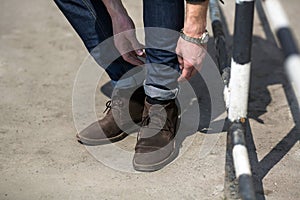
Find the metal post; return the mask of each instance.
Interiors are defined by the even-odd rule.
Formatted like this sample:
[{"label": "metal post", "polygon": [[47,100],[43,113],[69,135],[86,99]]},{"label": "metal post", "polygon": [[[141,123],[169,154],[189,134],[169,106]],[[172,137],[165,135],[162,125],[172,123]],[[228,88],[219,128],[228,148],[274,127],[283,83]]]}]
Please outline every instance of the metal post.
[{"label": "metal post", "polygon": [[[230,78],[230,64],[228,61],[228,57],[226,45],[226,41],[222,22],[221,17],[221,13],[219,5],[218,0],[210,0],[209,5],[210,16],[213,33],[216,52],[217,64],[224,83],[224,99],[226,104],[226,108],[228,109],[229,103],[229,89],[228,89]],[[239,199],[238,190],[238,185],[236,180],[234,167],[233,165],[232,150],[232,146],[231,135],[227,133],[226,152],[225,174],[224,189],[224,195],[226,199]]]},{"label": "metal post", "polygon": [[300,108],[300,77],[299,79],[300,73],[300,56],[297,44],[292,34],[288,19],[279,1],[277,0],[264,0],[267,12],[271,22],[275,28],[276,34],[284,53],[285,57],[285,61],[284,63],[286,71],[297,98],[298,104]]},{"label": "metal post", "polygon": [[225,85],[228,86],[230,77],[230,65],[228,62],[228,56],[227,52],[225,36],[221,19],[220,17],[221,15],[219,7],[218,0],[210,0],[209,4],[210,16],[213,32],[216,50],[217,50],[217,59],[219,70],[222,76]]},{"label": "metal post", "polygon": [[229,106],[229,92],[228,88],[230,77],[230,63],[228,63],[228,57],[226,45],[226,41],[222,23],[221,18],[221,14],[219,6],[218,0],[210,0],[209,4],[210,16],[213,31],[215,46],[217,53],[217,59],[219,70],[223,80],[225,86],[224,89],[224,98],[225,100],[227,110]]},{"label": "metal post", "polygon": [[254,0],[236,0],[235,21],[233,44],[233,56],[231,64],[231,71],[229,87],[230,92],[228,117],[232,124],[231,125],[228,132],[232,139],[232,146],[233,144],[232,152],[236,178],[238,179],[239,191],[240,197],[244,200],[251,200],[256,199],[253,184],[250,164],[247,150],[245,142],[245,133],[244,124],[247,118],[247,110],[249,89],[251,57],[252,37],[254,10]]}]

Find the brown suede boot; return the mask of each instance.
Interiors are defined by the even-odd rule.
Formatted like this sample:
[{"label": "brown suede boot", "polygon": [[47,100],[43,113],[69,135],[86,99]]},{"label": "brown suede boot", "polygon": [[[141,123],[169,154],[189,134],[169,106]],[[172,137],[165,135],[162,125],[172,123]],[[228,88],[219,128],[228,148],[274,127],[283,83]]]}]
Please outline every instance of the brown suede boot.
[{"label": "brown suede boot", "polygon": [[78,141],[83,144],[90,145],[96,145],[105,144],[118,141],[125,138],[131,130],[134,125],[142,121],[142,117],[143,109],[144,105],[145,95],[143,87],[141,87],[135,91],[129,101],[127,96],[128,90],[118,90],[111,100],[106,103],[106,108],[104,112],[108,111],[105,117],[93,123],[76,135]]},{"label": "brown suede boot", "polygon": [[178,109],[176,105],[174,99],[166,104],[162,105],[156,104],[152,105],[145,101],[142,126],[138,136],[138,140],[135,149],[135,154],[133,160],[133,166],[135,170],[140,171],[147,171],[145,172],[155,171],[163,167],[174,159],[176,154],[175,151],[175,139],[176,125],[178,117]]}]

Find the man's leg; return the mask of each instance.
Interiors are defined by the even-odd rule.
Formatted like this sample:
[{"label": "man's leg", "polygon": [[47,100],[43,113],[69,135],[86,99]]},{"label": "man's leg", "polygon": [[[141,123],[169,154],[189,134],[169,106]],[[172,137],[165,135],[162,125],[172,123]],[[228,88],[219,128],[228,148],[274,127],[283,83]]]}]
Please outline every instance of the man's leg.
[{"label": "man's leg", "polygon": [[[142,171],[152,171],[160,169],[174,158],[175,148],[175,142],[174,140],[178,115],[178,110],[175,101],[178,92],[177,79],[179,76],[179,65],[175,51],[179,35],[180,28],[183,28],[184,18],[184,0],[144,0],[144,19],[146,42],[146,51],[147,75],[144,87],[147,95],[143,115],[144,123],[140,131],[136,148],[136,152],[133,161],[134,169]],[[146,27],[157,27],[157,30],[152,28],[148,29]]]},{"label": "man's leg", "polygon": [[[145,84],[145,88],[148,96],[156,99],[163,100],[175,99],[176,95],[177,82],[179,67],[177,56],[175,52],[176,47],[179,35],[179,31],[183,28],[184,18],[184,0],[167,0],[163,1],[155,0],[144,0],[144,19],[146,43],[146,52],[147,56],[148,72]],[[151,28],[148,31],[147,27],[157,27],[157,30]]]},{"label": "man's leg", "polygon": [[[82,131],[77,136],[79,141],[86,144],[95,145],[105,143],[112,141],[116,141],[123,138],[127,135],[123,130],[131,125],[133,120],[135,122],[141,121],[141,117],[143,108],[143,103],[145,96],[143,89],[140,89],[134,92],[131,98],[125,93],[128,93],[128,87],[136,87],[130,83],[137,83],[131,77],[118,81],[124,74],[134,67],[120,57],[115,60],[111,60],[112,57],[118,57],[118,52],[113,43],[113,39],[107,40],[109,38],[113,36],[112,24],[111,19],[104,5],[101,0],[55,0],[55,2],[81,38],[88,50],[101,67],[107,67],[106,71],[112,80],[122,82],[118,84],[116,95],[112,96],[112,101],[107,104],[108,110],[107,115],[102,119],[92,124]],[[128,108],[123,102],[128,102],[128,98],[130,98],[129,105],[131,108],[128,114]],[[104,42],[105,46],[98,44]],[[118,125],[116,121],[120,122]],[[130,120],[131,115],[132,120]]]},{"label": "man's leg", "polygon": [[[111,59],[112,63],[106,63],[105,60],[110,60],[108,56],[119,54],[113,43],[113,39],[107,40],[107,39],[113,36],[112,24],[111,19],[104,5],[101,0],[54,0],[57,5],[80,37],[85,45],[87,49],[95,59],[100,65],[101,67],[105,67],[107,72],[112,81],[117,81],[128,71],[134,67],[129,63],[125,61],[120,57],[116,60],[112,60]],[[106,40],[106,46],[108,49],[97,48],[98,44]]]}]

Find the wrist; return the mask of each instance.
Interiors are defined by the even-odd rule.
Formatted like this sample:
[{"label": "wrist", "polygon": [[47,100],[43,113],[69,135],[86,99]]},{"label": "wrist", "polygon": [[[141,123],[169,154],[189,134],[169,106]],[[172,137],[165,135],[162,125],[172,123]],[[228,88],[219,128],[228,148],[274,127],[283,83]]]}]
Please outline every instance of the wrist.
[{"label": "wrist", "polygon": [[200,37],[204,32],[205,34],[206,28],[207,22],[206,22],[208,6],[208,1],[204,1],[206,2],[200,2],[188,3],[187,1],[186,8],[186,14],[184,26],[183,31],[187,36],[196,38]]},{"label": "wrist", "polygon": [[204,22],[199,23],[199,21],[194,23],[188,22],[186,22],[182,31],[184,34],[190,37],[198,38],[199,37],[204,33],[206,32],[206,21]]},{"label": "wrist", "polygon": [[205,30],[205,32],[199,37],[191,37],[187,35],[182,31],[184,30],[181,30],[180,35],[180,37],[186,41],[199,45],[206,45],[209,39],[209,34],[207,30]]},{"label": "wrist", "polygon": [[121,1],[122,0],[113,0],[115,1],[107,0],[102,0],[103,4],[104,3],[107,10],[109,14],[112,19],[118,18],[126,16],[128,16],[128,14]]},{"label": "wrist", "polygon": [[112,15],[111,14],[111,19],[113,23],[117,23],[117,24],[121,25],[129,20],[127,19],[130,18],[128,14],[126,13],[116,13]]}]

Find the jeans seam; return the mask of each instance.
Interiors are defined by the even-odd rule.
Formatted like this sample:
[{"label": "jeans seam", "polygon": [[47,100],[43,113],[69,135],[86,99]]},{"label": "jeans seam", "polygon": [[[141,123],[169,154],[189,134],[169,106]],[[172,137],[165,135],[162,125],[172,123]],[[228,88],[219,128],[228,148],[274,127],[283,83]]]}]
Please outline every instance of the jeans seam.
[{"label": "jeans seam", "polygon": [[93,17],[94,17],[97,29],[101,31],[103,35],[107,36],[107,35],[103,29],[102,30],[101,25],[97,19],[97,15],[94,11],[89,5],[86,0],[82,0],[82,1],[90,12]]},{"label": "jeans seam", "polygon": [[[97,15],[89,5],[86,0],[82,0],[82,1],[90,12],[93,17],[94,17],[96,24],[96,28],[100,31],[101,31],[104,36],[107,37],[107,34],[105,32],[101,27],[101,25],[97,19]],[[124,66],[123,62],[122,64],[117,58],[116,61],[117,63],[118,61],[119,65]]]}]

